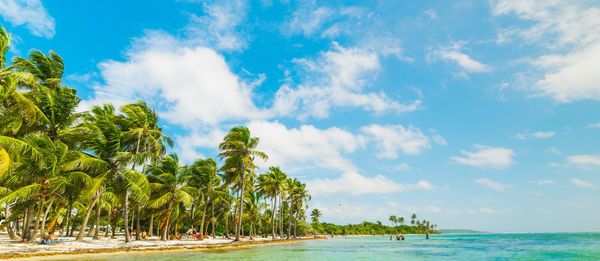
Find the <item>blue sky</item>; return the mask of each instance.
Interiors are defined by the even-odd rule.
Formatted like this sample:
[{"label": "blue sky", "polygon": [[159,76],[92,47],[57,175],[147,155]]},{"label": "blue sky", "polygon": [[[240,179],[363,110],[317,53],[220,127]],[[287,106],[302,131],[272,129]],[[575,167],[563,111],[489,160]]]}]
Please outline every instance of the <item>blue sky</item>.
[{"label": "blue sky", "polygon": [[489,1],[291,1],[143,1],[70,1],[8,0],[0,2],[1,23],[15,36],[11,55],[26,56],[31,49],[54,50],[66,61],[65,82],[82,96],[81,111],[92,105],[109,102],[118,106],[141,98],[159,110],[167,133],[177,141],[174,150],[187,162],[217,155],[216,147],[230,127],[245,124],[261,139],[260,148],[271,156],[261,167],[278,165],[290,175],[306,181],[313,196],[310,208],[319,208],[324,214],[323,220],[338,223],[386,220],[389,215],[409,216],[412,212],[445,228],[468,228],[499,232],[600,231],[598,200],[600,195],[599,110],[600,89],[600,4],[596,1],[493,0]]}]

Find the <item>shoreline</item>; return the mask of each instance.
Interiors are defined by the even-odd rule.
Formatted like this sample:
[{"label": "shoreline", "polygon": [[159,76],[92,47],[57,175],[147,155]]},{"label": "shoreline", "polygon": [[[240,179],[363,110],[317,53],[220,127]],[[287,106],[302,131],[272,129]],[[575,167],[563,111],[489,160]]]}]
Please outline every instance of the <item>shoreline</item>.
[{"label": "shoreline", "polygon": [[77,255],[84,257],[89,255],[108,254],[122,254],[131,252],[142,253],[149,253],[154,252],[158,253],[171,252],[177,252],[190,250],[195,251],[205,251],[227,249],[236,249],[271,244],[291,243],[309,240],[325,239],[321,237],[305,237],[307,238],[285,239],[265,239],[253,241],[248,240],[236,242],[205,243],[202,241],[191,241],[187,244],[175,241],[166,241],[169,242],[175,242],[171,245],[160,244],[163,242],[157,242],[157,245],[150,246],[146,245],[125,244],[110,248],[98,248],[82,249],[66,251],[59,251],[62,249],[57,249],[57,251],[43,251],[31,253],[25,249],[22,253],[0,254],[0,260],[7,259],[32,260],[42,260],[39,258],[52,257],[53,259]]}]

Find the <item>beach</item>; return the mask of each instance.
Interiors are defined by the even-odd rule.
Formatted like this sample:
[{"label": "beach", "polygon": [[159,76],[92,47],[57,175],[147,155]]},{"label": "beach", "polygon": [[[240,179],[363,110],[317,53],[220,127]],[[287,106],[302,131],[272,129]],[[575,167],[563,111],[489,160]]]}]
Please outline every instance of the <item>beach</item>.
[{"label": "beach", "polygon": [[55,256],[60,255],[95,254],[104,253],[153,251],[194,249],[195,250],[210,249],[233,248],[264,244],[284,243],[315,239],[314,237],[302,237],[286,240],[287,239],[257,238],[251,240],[248,238],[243,238],[236,242],[231,239],[221,237],[213,238],[209,238],[202,240],[174,240],[162,241],[155,236],[147,240],[134,240],[129,243],[124,243],[123,234],[114,239],[109,238],[102,238],[98,240],[87,238],[82,242],[75,242],[75,237],[62,237],[51,245],[44,245],[37,243],[22,243],[18,241],[10,240],[6,233],[0,233],[0,259]]}]

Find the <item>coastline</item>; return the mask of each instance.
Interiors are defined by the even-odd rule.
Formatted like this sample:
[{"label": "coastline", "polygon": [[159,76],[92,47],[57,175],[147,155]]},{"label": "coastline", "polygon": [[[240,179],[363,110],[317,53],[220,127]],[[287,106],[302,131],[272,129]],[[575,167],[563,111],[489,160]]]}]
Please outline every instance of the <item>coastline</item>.
[{"label": "coastline", "polygon": [[[244,248],[269,244],[274,244],[291,243],[309,240],[325,239],[322,237],[302,237],[304,238],[288,239],[290,240],[282,239],[259,238],[251,241],[247,239],[237,242],[227,239],[207,239],[204,241],[175,241],[177,240],[163,241],[154,240],[150,241],[137,241],[127,244],[120,242],[109,247],[99,246],[89,242],[77,243],[74,249],[65,250],[64,246],[65,242],[55,245],[47,245],[43,246],[38,244],[30,245],[34,248],[23,248],[18,251],[13,251],[6,254],[0,254],[0,259],[39,260],[45,260],[49,257],[58,258],[77,255],[82,257],[90,255],[107,254],[121,254],[130,252],[159,253],[163,253],[167,251],[201,251]],[[108,239],[107,241],[121,241],[121,239]],[[88,247],[81,247],[87,243]],[[28,245],[28,243],[18,243],[23,244]],[[38,252],[31,252],[32,250]]]}]

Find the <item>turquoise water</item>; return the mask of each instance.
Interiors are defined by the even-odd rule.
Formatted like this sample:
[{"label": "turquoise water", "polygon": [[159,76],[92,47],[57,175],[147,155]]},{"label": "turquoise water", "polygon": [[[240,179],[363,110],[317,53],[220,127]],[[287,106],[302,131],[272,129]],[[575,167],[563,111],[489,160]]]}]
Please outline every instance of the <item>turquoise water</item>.
[{"label": "turquoise water", "polygon": [[86,260],[143,260],[147,261],[166,260],[314,260],[467,260],[600,260],[600,233],[581,233],[575,234],[553,233],[541,234],[476,234],[432,235],[430,240],[425,240],[423,236],[407,236],[406,241],[390,241],[388,237],[379,236],[373,237],[341,237],[325,240],[314,240],[283,244],[263,245],[241,249],[204,252],[172,252],[155,254],[141,253],[132,253],[120,256],[114,256],[86,258]]}]

